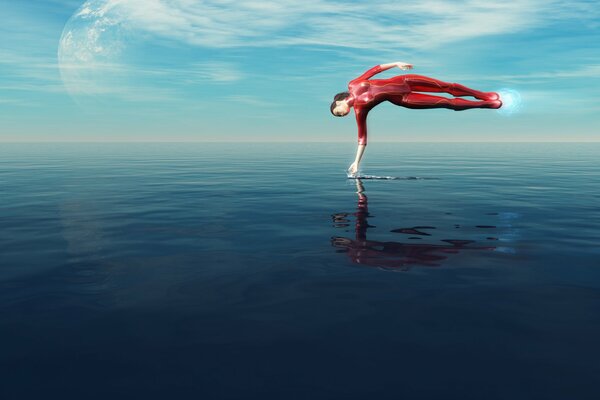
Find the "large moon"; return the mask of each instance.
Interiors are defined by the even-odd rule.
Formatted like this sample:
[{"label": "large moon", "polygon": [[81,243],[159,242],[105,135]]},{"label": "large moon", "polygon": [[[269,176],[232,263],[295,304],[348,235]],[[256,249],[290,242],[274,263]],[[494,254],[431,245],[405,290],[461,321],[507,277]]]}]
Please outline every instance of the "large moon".
[{"label": "large moon", "polygon": [[124,16],[119,14],[118,8],[112,7],[110,0],[89,0],[84,3],[68,21],[65,26],[60,41],[58,51],[58,59],[61,76],[64,84],[71,96],[78,100],[88,100],[113,95],[119,92],[119,87],[125,82],[130,73],[125,55],[127,43],[128,30]]}]

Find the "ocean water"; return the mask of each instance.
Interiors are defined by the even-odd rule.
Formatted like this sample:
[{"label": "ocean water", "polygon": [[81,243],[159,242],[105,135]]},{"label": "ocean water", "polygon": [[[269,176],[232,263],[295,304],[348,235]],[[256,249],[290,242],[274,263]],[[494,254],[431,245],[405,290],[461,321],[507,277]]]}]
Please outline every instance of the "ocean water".
[{"label": "ocean water", "polygon": [[174,144],[2,144],[0,148],[0,398],[5,399],[106,399],[110,398],[279,399],[599,399],[600,365],[600,144],[373,144],[366,149],[363,174],[403,178],[394,180],[346,179],[345,170],[352,160],[355,144]]}]

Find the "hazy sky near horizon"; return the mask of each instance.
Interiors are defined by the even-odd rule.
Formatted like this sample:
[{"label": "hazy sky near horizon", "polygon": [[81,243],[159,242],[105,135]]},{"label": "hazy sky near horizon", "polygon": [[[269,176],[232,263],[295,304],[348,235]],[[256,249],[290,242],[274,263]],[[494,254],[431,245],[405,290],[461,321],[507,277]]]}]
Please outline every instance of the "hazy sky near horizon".
[{"label": "hazy sky near horizon", "polygon": [[[181,0],[0,0],[0,141],[186,141],[356,141],[355,117],[334,118],[328,108],[334,94],[346,90],[347,82],[375,64],[404,60],[415,65],[414,73],[463,84],[483,91],[516,90],[522,97],[522,108],[508,117],[493,110],[412,110],[381,103],[369,116],[369,144],[387,141],[600,141],[600,2],[594,1],[519,0],[512,2],[446,1],[428,0],[407,4],[395,0],[343,2],[339,1]],[[405,73],[395,68],[381,76]]]}]

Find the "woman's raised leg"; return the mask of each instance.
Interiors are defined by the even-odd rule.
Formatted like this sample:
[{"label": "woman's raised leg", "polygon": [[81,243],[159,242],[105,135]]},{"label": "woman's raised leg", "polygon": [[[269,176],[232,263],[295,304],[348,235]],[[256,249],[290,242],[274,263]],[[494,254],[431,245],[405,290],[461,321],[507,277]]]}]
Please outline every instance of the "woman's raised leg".
[{"label": "woman's raised leg", "polygon": [[419,75],[404,75],[404,82],[408,84],[412,92],[443,92],[448,93],[454,96],[471,96],[481,100],[496,100],[500,97],[494,92],[483,92],[472,89],[460,84],[454,83],[450,83],[425,76]]},{"label": "woman's raised leg", "polygon": [[444,108],[452,109],[458,111],[475,108],[488,108],[495,109],[500,108],[502,104],[500,100],[485,100],[473,101],[460,98],[448,98],[418,93],[409,93],[403,97],[402,101],[399,105],[409,108],[417,109]]}]

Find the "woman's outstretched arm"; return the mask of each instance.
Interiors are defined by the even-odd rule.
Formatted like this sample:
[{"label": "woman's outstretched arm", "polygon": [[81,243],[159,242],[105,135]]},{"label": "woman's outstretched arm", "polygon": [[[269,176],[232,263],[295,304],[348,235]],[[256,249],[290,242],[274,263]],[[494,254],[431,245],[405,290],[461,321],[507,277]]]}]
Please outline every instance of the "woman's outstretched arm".
[{"label": "woman's outstretched arm", "polygon": [[381,64],[374,67],[370,69],[357,78],[352,81],[366,80],[369,79],[375,75],[379,73],[394,67],[397,67],[403,70],[413,69],[413,65],[407,63],[401,62],[395,62],[393,63]]}]

